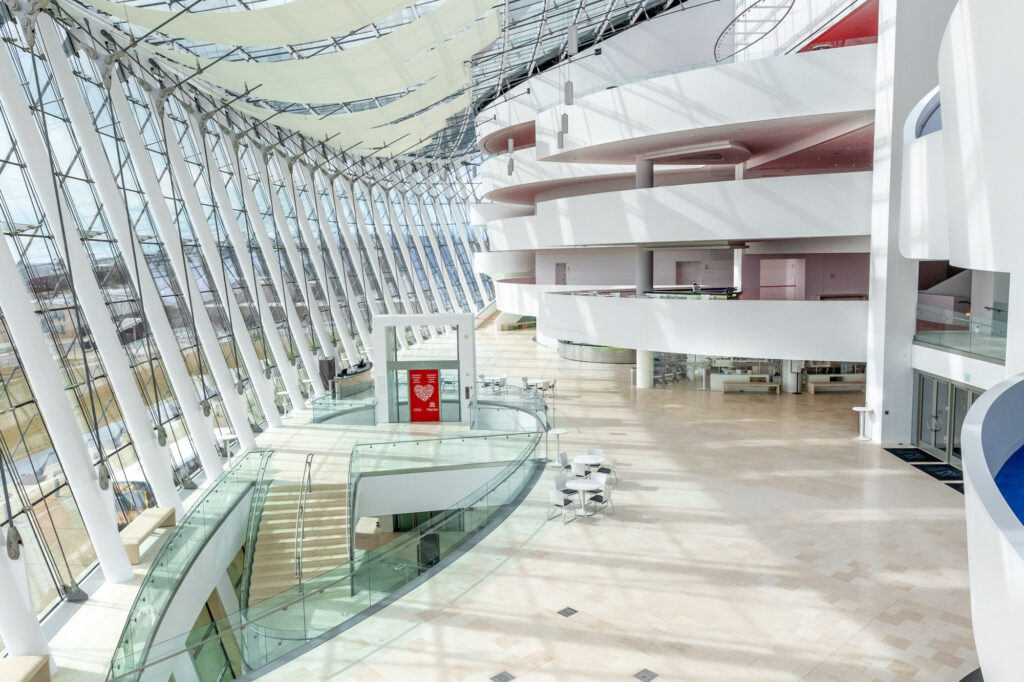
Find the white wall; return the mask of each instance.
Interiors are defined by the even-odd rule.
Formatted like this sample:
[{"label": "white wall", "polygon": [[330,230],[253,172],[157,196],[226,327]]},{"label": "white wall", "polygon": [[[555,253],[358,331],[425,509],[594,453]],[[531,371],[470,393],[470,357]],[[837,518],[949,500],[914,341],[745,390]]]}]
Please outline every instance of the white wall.
[{"label": "white wall", "polygon": [[872,173],[855,172],[771,178],[641,189],[562,199],[538,204],[536,216],[495,221],[488,226],[492,250],[513,250],[571,246],[718,240],[782,239],[867,235],[870,231]]},{"label": "white wall", "polygon": [[521,277],[532,276],[534,271],[534,251],[481,251],[473,254],[473,267],[476,272],[484,273],[493,278]]},{"label": "white wall", "polygon": [[667,352],[799,360],[863,361],[866,356],[863,330],[867,312],[867,302],[855,301],[816,302],[794,301],[740,301],[632,298],[569,295],[548,293],[542,296],[538,327],[539,332],[554,338],[592,344]]},{"label": "white wall", "polygon": [[480,488],[501,472],[505,464],[485,467],[416,472],[388,475],[363,476],[359,479],[356,502],[356,517],[376,516],[447,509]]},{"label": "white wall", "polygon": [[1024,74],[1019,52],[1019,27],[1024,20],[1024,4],[1017,2],[993,2],[989,0],[960,0],[949,21],[941,46],[939,58],[939,75],[946,160],[947,185],[952,189],[961,188],[964,200],[961,213],[950,216],[950,223],[958,228],[951,231],[950,260],[954,265],[976,269],[1006,272],[1024,272],[1024,230],[1020,230],[1020,219],[1024,212],[1024,193],[1021,189],[1019,161],[1024,155],[1024,137],[1020,133],[1024,91],[1020,87]]},{"label": "white wall", "polygon": [[950,240],[948,198],[943,138],[943,132],[939,131],[906,143],[903,150],[902,184],[899,233],[899,250],[904,257],[927,260],[950,260]]},{"label": "white wall", "polygon": [[954,381],[987,390],[1004,380],[1008,376],[1005,367],[995,363],[914,344],[912,348],[912,367],[917,370]]}]

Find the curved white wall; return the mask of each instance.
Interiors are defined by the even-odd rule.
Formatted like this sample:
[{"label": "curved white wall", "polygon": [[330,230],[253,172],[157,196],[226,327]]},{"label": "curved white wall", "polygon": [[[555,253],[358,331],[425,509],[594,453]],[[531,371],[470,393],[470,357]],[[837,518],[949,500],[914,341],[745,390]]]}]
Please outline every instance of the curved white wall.
[{"label": "curved white wall", "polygon": [[[527,282],[495,281],[496,306],[500,311],[517,315],[539,317],[540,313],[540,302],[543,294],[551,292],[562,292],[594,289],[594,285],[571,285],[539,284]],[[612,287],[617,285],[607,285]]]},{"label": "curved white wall", "polygon": [[1020,133],[1024,94],[1019,45],[1019,28],[1024,22],[1024,4],[1017,2],[993,2],[989,0],[960,0],[952,14],[940,48],[939,71],[946,156],[947,185],[951,188],[963,188],[964,206],[960,215],[951,215],[950,223],[962,227],[951,232],[950,261],[957,266],[1000,272],[1024,272],[1024,231],[1019,226],[1024,210],[1024,193],[1021,189],[1019,164],[1024,155],[1024,137]]},{"label": "curved white wall", "polygon": [[473,254],[473,266],[475,272],[486,274],[493,278],[524,276],[534,272],[535,264],[535,255],[533,251],[480,251]]},{"label": "curved white wall", "polygon": [[899,248],[902,255],[907,258],[930,260],[950,260],[950,242],[948,198],[943,138],[943,133],[939,131],[911,141],[903,147],[902,187],[900,207]]},{"label": "curved white wall", "polygon": [[604,297],[547,293],[541,297],[538,332],[553,338],[591,344],[667,352],[799,360],[865,361],[866,357],[866,327],[868,303],[864,301],[743,301]]},{"label": "curved white wall", "polygon": [[975,402],[964,421],[962,435],[972,623],[978,656],[985,682],[1016,682],[1021,679],[1024,666],[1024,593],[1024,527],[1010,508],[993,479],[1008,458],[1024,443],[1024,424],[1021,420],[1020,407],[1024,402],[1024,381],[1019,376],[1004,381],[985,393]]},{"label": "curved white wall", "polygon": [[870,234],[871,173],[857,172],[769,178],[627,190],[538,203],[536,215],[495,221],[488,226],[492,250],[532,249],[548,247],[642,243],[853,236]]},{"label": "curved white wall", "polygon": [[479,226],[485,226],[492,221],[515,217],[530,215],[534,214],[534,207],[501,203],[478,203],[470,205],[470,221],[472,225]]},{"label": "curved white wall", "polygon": [[[626,140],[736,124],[821,115],[873,111],[875,104],[875,44],[791,55],[678,73],[629,84],[576,98],[574,105],[553,106],[537,116],[537,158],[556,155],[571,158],[573,151]],[[569,130],[560,149],[556,142],[563,112],[569,116]]]}]

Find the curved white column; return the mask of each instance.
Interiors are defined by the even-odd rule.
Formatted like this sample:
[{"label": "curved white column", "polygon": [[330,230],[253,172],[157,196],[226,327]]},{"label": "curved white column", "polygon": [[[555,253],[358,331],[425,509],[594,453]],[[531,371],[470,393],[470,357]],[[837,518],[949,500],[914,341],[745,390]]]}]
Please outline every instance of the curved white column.
[{"label": "curved white column", "polygon": [[[305,217],[303,212],[299,223],[318,277],[326,294],[331,286],[323,258],[322,248],[314,237],[313,230],[314,226]],[[359,362],[360,355],[352,339],[353,331],[345,320],[340,306],[335,304],[330,306],[330,312],[334,325],[337,330],[350,366]],[[312,203],[317,214],[316,229],[322,240],[325,231],[322,226],[328,223],[324,208],[318,197],[312,173],[306,164],[298,163],[297,167],[307,191],[307,195]],[[339,279],[345,277],[344,270],[335,269]],[[338,299],[336,294],[332,300]]]},{"label": "curved white column", "polygon": [[[254,447],[255,441],[246,410],[242,407],[233,378],[228,368],[218,339],[189,266],[182,257],[180,237],[173,221],[148,151],[123,91],[120,87],[111,88],[111,100],[120,122],[125,141],[134,162],[139,182],[150,199],[150,211],[178,283],[183,287],[182,296],[187,298],[189,290],[195,304],[191,313],[199,343],[207,360],[230,424],[242,448]],[[203,462],[208,474],[214,476],[224,469],[218,457],[216,462]],[[175,180],[181,188],[181,175],[176,174]]]},{"label": "curved white column", "polygon": [[[15,106],[16,99],[5,97],[4,101],[11,104],[4,109],[9,122],[21,143],[21,151],[55,235],[59,229],[55,219],[59,208],[72,232],[67,241],[66,267],[74,274],[76,293],[117,401],[136,452],[159,504],[183,511],[180,499],[174,486],[171,457],[168,449],[158,444],[150,417],[142,400],[129,360],[100,289],[71,212],[63,193],[55,198],[52,191],[53,182],[43,137],[25,107]],[[65,103],[69,109],[83,107],[76,84],[60,78]],[[3,61],[0,89],[6,96],[12,74],[7,61]],[[58,50],[61,59],[51,59],[55,74],[63,72],[60,66],[68,66],[63,54]],[[98,177],[109,178],[109,169],[98,164],[90,167]],[[52,35],[53,27],[46,23],[43,29],[44,40]],[[122,203],[107,204],[116,207]]]},{"label": "curved white column", "polygon": [[902,187],[900,206],[899,247],[900,253],[907,258],[930,260],[950,260],[949,203],[952,199],[947,191],[943,133],[939,131],[908,142],[903,149]]},{"label": "curved white column", "polygon": [[[270,307],[266,295],[261,295],[261,289],[252,260],[250,248],[259,249],[258,245],[251,246],[241,230],[233,210],[222,210],[223,221],[229,241],[234,249],[251,298],[258,308],[263,339],[273,359],[286,390],[293,405],[300,406],[304,404],[304,399],[299,386],[297,369],[289,361]],[[220,207],[231,207],[232,203],[221,173],[214,172],[211,176],[214,195]],[[194,136],[203,135],[203,126],[191,115],[189,120]],[[239,198],[245,196],[241,186],[244,182],[232,167],[231,176],[237,184]],[[220,142],[227,150],[230,146],[230,140],[220,136]],[[242,198],[243,204],[241,208],[251,220],[251,216]],[[227,152],[230,161],[231,152]]]},{"label": "curved white column", "polygon": [[[230,136],[225,135],[222,128],[221,137],[229,152],[235,173],[252,227],[254,235],[268,269],[275,290],[281,298],[280,304],[285,312],[286,320],[294,345],[311,381],[312,393],[319,395],[316,388],[319,380],[318,366],[310,346],[306,341],[305,331],[298,317],[287,310],[295,304],[284,285],[278,255],[270,241],[269,232],[250,183],[249,176],[240,158],[240,152]],[[254,146],[249,151],[255,163],[259,156]],[[263,176],[257,165],[261,183],[266,187]],[[304,400],[295,403],[293,396],[293,404],[297,407],[304,404]]]},{"label": "curved white column", "polygon": [[721,356],[760,357],[787,360],[825,359],[854,362],[864,361],[867,353],[864,332],[868,305],[867,301],[804,301],[700,300],[669,298],[643,298],[555,293],[542,294],[538,319],[538,333],[550,338],[590,344],[666,352]]},{"label": "curved white column", "polygon": [[[56,668],[47,640],[42,630],[34,605],[31,604],[24,547],[18,560],[10,559],[5,548],[0,553],[0,637],[3,641],[8,655],[13,656],[45,655],[50,657],[50,673],[54,673]],[[0,544],[6,539],[6,533],[0,531]]]},{"label": "curved white column", "polygon": [[[276,405],[274,388],[265,374],[236,298],[229,282],[226,286],[226,273],[220,249],[216,242],[195,188],[190,182],[180,182],[179,187],[202,251],[213,281],[212,286],[223,308],[229,311],[232,333],[238,353],[237,362],[242,362],[269,426],[276,427],[282,424]],[[170,162],[177,178],[192,178],[181,150],[177,144],[169,144],[167,148]],[[173,122],[168,120],[166,124],[168,132],[173,130]],[[218,206],[218,210],[222,216],[225,212]],[[206,173],[210,170],[204,168],[202,172]]]},{"label": "curved white column", "polygon": [[[99,487],[98,478],[56,363],[51,355],[49,343],[40,328],[27,291],[23,286],[12,284],[0,287],[0,308],[4,313],[11,338],[19,354],[26,376],[30,377],[33,390],[40,412],[44,417],[50,437],[70,486],[80,513],[106,578],[113,582],[127,582],[135,576],[120,538],[113,515],[112,501]],[[16,261],[6,238],[0,238],[0,272],[18,273]],[[5,97],[12,94],[7,81],[9,62],[0,58],[0,91]]]},{"label": "curved white column", "polygon": [[[405,210],[395,206],[391,200],[393,196],[398,196],[398,191],[393,194],[386,192],[388,210],[390,214],[389,220],[394,237],[405,263],[422,311],[426,313],[430,311],[429,301],[434,299],[428,297],[422,286],[420,279],[416,272],[401,225],[398,212]],[[429,267],[421,260],[421,264],[425,270]],[[442,312],[442,307],[438,304],[437,311]]]},{"label": "curved white column", "polygon": [[[426,274],[433,282],[431,289],[438,311],[442,312],[454,312],[455,301],[454,296],[446,286],[443,266],[438,267],[442,272],[442,279],[439,280],[428,260],[419,234],[419,227],[415,221],[405,193],[400,191],[398,193],[401,208],[405,213],[410,234]],[[443,302],[443,298],[440,293],[443,289],[448,295],[453,307],[451,311],[447,310]]]},{"label": "curved white column", "polygon": [[[309,286],[302,286],[306,281],[306,272],[278,195],[270,178],[269,164],[272,159],[276,162],[290,197],[296,196],[291,191],[290,176],[285,162],[270,149],[264,149],[260,155],[254,155],[264,186],[268,188],[269,199],[280,238],[296,279],[296,285],[299,290],[298,294],[305,302],[309,318],[320,345],[322,353],[334,355],[336,351],[331,340],[318,303]],[[319,364],[315,361],[307,367],[307,373],[317,396],[325,391],[325,387],[319,374]],[[298,206],[293,206],[296,216],[300,213]]]},{"label": "curved white column", "polygon": [[[386,264],[390,269],[394,283],[407,314],[416,314],[409,298],[407,288],[401,278],[393,250],[387,247],[384,237],[385,233],[394,227],[388,215],[388,224],[386,228],[377,207],[377,203],[374,199],[372,185],[364,185],[368,206],[373,217],[377,235],[380,242],[381,250],[385,253]],[[418,343],[423,341],[422,331],[417,325],[411,328]]]}]

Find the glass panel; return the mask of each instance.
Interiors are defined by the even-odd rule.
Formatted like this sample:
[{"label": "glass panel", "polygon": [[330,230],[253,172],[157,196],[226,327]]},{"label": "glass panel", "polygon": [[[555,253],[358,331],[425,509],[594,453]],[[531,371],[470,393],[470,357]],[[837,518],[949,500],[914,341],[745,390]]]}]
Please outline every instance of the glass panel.
[{"label": "glass panel", "polygon": [[934,442],[934,428],[935,422],[934,417],[935,383],[932,378],[919,375],[918,425],[918,444],[931,446]]},{"label": "glass panel", "polygon": [[917,304],[917,324],[914,340],[922,343],[972,354],[1005,362],[1007,325],[1005,319],[974,315],[931,305]]},{"label": "glass panel", "polygon": [[970,395],[967,389],[959,387],[954,387],[952,430],[953,440],[949,462],[957,466],[962,466],[961,443],[961,431],[963,422],[970,405]]},{"label": "glass panel", "polygon": [[942,381],[935,381],[936,398],[935,409],[933,414],[934,422],[934,444],[937,449],[945,452],[947,446],[948,434],[947,429],[949,421],[949,383]]}]

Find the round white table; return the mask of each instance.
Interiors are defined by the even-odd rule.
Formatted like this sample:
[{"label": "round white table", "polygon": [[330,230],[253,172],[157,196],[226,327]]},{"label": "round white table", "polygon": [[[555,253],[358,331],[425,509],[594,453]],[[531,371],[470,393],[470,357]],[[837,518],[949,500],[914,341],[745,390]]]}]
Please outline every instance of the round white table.
[{"label": "round white table", "polygon": [[559,428],[549,429],[548,434],[555,436],[556,440],[556,453],[561,452],[560,447],[560,436],[569,433],[566,429]]},{"label": "round white table", "polygon": [[586,455],[581,455],[577,456],[572,459],[573,462],[589,466],[600,466],[604,461],[603,455],[594,455],[588,454]]},{"label": "round white table", "polygon": [[586,509],[584,493],[600,491],[602,487],[597,481],[590,479],[577,479],[566,481],[565,485],[567,489],[577,490],[580,494],[580,507],[575,510],[576,515],[581,516],[589,516],[594,514],[593,511]]}]

